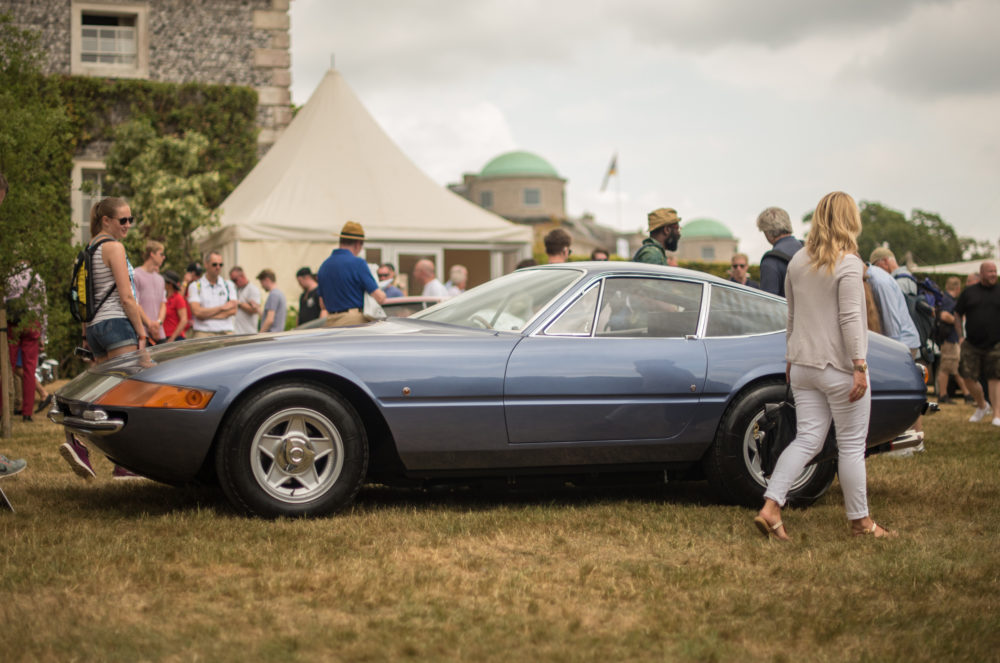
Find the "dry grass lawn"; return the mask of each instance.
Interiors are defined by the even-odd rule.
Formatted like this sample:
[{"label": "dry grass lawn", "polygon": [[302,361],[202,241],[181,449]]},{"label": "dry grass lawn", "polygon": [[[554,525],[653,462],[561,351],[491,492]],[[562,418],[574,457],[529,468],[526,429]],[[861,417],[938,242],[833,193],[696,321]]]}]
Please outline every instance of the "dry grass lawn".
[{"label": "dry grass lawn", "polygon": [[967,422],[971,407],[952,404],[927,420],[927,452],[912,458],[875,457],[869,460],[869,493],[874,517],[902,534],[894,542],[849,539],[838,485],[813,508],[785,513],[792,545],[765,542],[751,525],[752,511],[718,504],[705,485],[677,483],[655,488],[496,493],[394,491],[376,487],[365,489],[350,512],[325,520],[268,522],[237,517],[213,489],[174,489],[147,481],[113,482],[105,459],[96,464],[101,477],[89,484],[72,475],[58,454],[59,428],[47,422],[15,423],[14,439],[0,440],[0,452],[29,459],[29,469],[2,484],[18,513],[0,513],[0,661],[454,661],[1000,661],[1000,428]]}]

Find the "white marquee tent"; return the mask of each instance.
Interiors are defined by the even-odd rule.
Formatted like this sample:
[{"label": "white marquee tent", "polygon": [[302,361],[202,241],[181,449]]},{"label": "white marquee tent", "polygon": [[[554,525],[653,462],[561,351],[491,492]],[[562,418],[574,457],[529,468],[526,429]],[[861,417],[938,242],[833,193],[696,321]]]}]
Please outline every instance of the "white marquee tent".
[{"label": "white marquee tent", "polygon": [[404,277],[418,258],[434,258],[442,282],[447,279],[446,269],[456,262],[468,266],[472,285],[511,271],[518,260],[531,254],[532,231],[478,207],[429,179],[386,135],[337,71],[331,69],[276,143],[220,206],[221,226],[198,242],[203,250],[220,250],[227,269],[240,264],[251,279],[265,266],[275,271],[279,286],[292,302],[300,292],[293,276],[300,267],[308,266],[315,270],[337,245],[339,230],[348,219],[361,223],[366,233],[365,255],[369,262],[394,262]]}]

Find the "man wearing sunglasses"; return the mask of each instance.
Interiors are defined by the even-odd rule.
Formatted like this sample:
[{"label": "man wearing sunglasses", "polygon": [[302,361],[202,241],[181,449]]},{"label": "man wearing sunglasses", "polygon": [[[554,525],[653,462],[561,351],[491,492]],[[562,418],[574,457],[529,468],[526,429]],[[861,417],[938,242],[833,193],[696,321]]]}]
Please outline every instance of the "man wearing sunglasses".
[{"label": "man wearing sunglasses", "polygon": [[759,289],[760,283],[748,277],[748,258],[746,254],[738,253],[732,257],[731,262],[730,276],[729,280],[740,284]]},{"label": "man wearing sunglasses", "polygon": [[200,338],[230,334],[234,333],[234,318],[237,308],[237,289],[233,282],[220,276],[224,265],[221,253],[211,252],[205,256],[205,274],[189,286],[187,296],[194,317],[193,326],[193,338]]},{"label": "man wearing sunglasses", "polygon": [[403,292],[396,284],[396,272],[394,264],[388,262],[381,265],[377,271],[378,284],[380,289],[385,292],[387,298],[392,298],[405,296]]}]

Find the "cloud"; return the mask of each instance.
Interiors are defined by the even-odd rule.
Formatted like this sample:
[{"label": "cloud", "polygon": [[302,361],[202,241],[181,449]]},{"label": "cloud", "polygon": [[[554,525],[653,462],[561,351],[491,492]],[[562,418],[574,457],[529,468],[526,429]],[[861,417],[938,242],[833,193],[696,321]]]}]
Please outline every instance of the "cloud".
[{"label": "cloud", "polygon": [[954,95],[994,94],[1000,91],[1000,43],[995,36],[1000,20],[1000,4],[992,0],[967,0],[948,5],[928,7],[914,14],[888,35],[884,52],[867,63],[850,67],[847,73],[869,78],[883,87],[903,95],[923,99]]}]

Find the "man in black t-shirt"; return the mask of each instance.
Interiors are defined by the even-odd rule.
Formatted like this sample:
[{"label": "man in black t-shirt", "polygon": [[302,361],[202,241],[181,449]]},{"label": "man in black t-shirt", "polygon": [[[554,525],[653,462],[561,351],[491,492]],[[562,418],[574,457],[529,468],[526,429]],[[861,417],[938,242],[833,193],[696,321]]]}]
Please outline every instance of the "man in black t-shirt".
[{"label": "man in black t-shirt", "polygon": [[[976,402],[977,408],[969,422],[978,422],[990,414],[990,406],[992,402],[992,425],[1000,427],[1000,289],[997,285],[997,266],[992,260],[981,263],[979,283],[969,286],[961,293],[955,306],[956,318],[955,324],[961,345],[961,353],[959,370]],[[979,381],[981,377],[986,377],[990,403],[985,398]],[[963,337],[963,319],[965,324]]]},{"label": "man in black t-shirt", "polygon": [[325,311],[320,307],[318,291],[318,283],[314,275],[309,267],[302,267],[296,274],[296,278],[302,290],[299,301],[299,308],[297,322],[297,326],[320,317],[325,317]]}]

